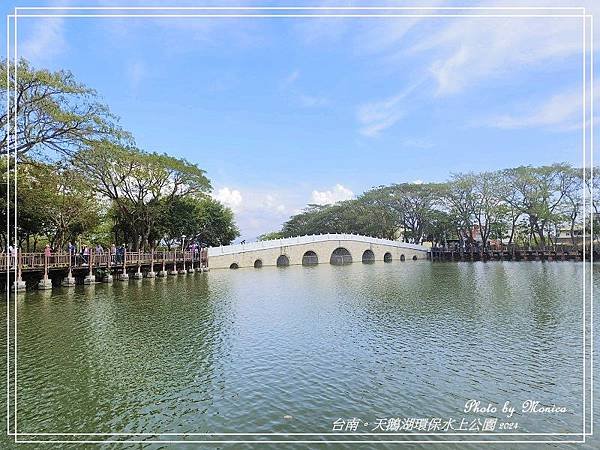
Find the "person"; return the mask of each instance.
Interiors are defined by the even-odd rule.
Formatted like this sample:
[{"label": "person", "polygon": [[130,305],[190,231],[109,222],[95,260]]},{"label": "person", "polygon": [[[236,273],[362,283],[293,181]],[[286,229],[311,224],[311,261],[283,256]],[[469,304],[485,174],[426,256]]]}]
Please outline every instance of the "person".
[{"label": "person", "polygon": [[73,243],[69,241],[67,249],[70,256],[70,264],[71,266],[75,265],[75,247]]},{"label": "person", "polygon": [[45,259],[45,260],[47,264],[51,263],[52,250],[49,244],[46,244],[44,251]]},{"label": "person", "polygon": [[96,253],[99,254],[103,254],[104,252],[104,250],[101,244],[97,244],[96,249]]},{"label": "person", "polygon": [[117,250],[115,245],[114,242],[111,246],[110,250],[111,260],[112,263],[115,263],[116,259],[115,261]]},{"label": "person", "polygon": [[84,245],[82,249],[83,264],[86,265],[90,264],[89,263],[89,256],[90,252],[89,251],[89,247],[86,245]]},{"label": "person", "polygon": [[119,264],[124,263],[125,251],[126,248],[124,243],[122,245],[118,247],[116,252],[117,256],[117,263]]},{"label": "person", "polygon": [[8,262],[9,267],[11,267],[15,265],[15,261],[16,253],[15,247],[11,244],[8,249],[9,249],[9,264]]}]

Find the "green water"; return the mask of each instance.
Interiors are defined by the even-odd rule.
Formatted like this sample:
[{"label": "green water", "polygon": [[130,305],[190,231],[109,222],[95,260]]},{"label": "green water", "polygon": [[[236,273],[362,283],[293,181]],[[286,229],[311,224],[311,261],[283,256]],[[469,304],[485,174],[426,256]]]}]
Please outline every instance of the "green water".
[{"label": "green water", "polygon": [[[502,414],[465,414],[462,407],[469,398],[502,405],[506,400],[517,406],[518,432],[559,433],[582,431],[582,263],[560,262],[524,262],[462,263],[397,262],[332,266],[220,270],[180,277],[26,293],[17,302],[18,344],[18,433],[332,433],[335,420],[361,419],[356,433],[370,432],[380,418],[503,418]],[[179,440],[324,440],[318,435],[260,436],[256,435],[196,436],[61,436],[46,439]],[[566,407],[567,413],[520,414],[521,402],[530,399]],[[295,444],[294,448],[396,448],[395,444]],[[394,436],[383,432],[383,436],[331,435],[327,439],[413,440],[419,436]],[[205,444],[212,448],[254,448],[253,444]],[[18,439],[44,439],[40,436],[24,435]]]}]

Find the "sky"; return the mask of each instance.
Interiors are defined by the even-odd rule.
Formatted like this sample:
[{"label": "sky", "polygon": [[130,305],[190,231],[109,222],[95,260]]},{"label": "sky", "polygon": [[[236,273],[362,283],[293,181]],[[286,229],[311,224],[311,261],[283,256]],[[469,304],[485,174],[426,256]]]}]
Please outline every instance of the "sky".
[{"label": "sky", "polygon": [[[582,18],[500,18],[481,17],[410,18],[54,18],[22,17],[18,23],[18,52],[37,68],[69,69],[80,82],[94,88],[143,150],[162,152],[185,158],[207,171],[213,187],[212,195],[233,209],[243,239],[251,241],[264,232],[279,230],[283,222],[310,203],[326,204],[354,197],[372,187],[389,183],[443,181],[453,173],[565,162],[582,165]],[[133,2],[58,2],[30,1],[3,5],[8,13],[9,6],[141,5]],[[368,2],[314,2],[310,5],[374,5]],[[201,2],[205,5],[255,5],[259,3],[225,2]],[[564,2],[531,2],[527,5],[564,6]],[[467,2],[471,5],[502,6],[502,2]],[[454,6],[453,2],[422,2],[418,4]],[[259,2],[263,5],[283,6],[283,2]],[[592,1],[580,4],[598,11]],[[161,5],[160,1],[146,1],[143,5]],[[396,6],[415,3],[391,2]]]}]

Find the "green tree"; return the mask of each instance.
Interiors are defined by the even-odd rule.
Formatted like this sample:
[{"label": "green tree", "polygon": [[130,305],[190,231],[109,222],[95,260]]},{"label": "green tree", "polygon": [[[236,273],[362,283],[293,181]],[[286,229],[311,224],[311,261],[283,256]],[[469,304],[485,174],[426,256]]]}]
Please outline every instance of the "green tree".
[{"label": "green tree", "polygon": [[72,159],[74,166],[85,174],[87,179],[98,193],[102,194],[112,202],[113,217],[117,228],[132,249],[145,248],[156,244],[152,237],[157,235],[158,221],[162,219],[164,209],[180,198],[209,192],[211,185],[205,175],[205,171],[183,159],[179,159],[165,154],[149,153],[130,147],[123,147],[107,141],[94,143],[90,148],[78,152]]},{"label": "green tree", "polygon": [[[62,248],[68,240],[73,240],[79,235],[95,227],[99,221],[101,214],[98,200],[81,175],[59,163],[48,164],[28,159],[24,159],[18,166],[17,181],[17,202],[18,226],[17,235],[20,246],[24,246],[26,250],[36,250],[38,240],[42,237],[54,248]],[[0,187],[0,193],[3,200],[2,216],[4,224],[6,223],[6,185],[4,181]],[[9,206],[12,220],[15,213],[12,197]],[[2,238],[6,244],[5,227],[1,230]],[[2,177],[6,178],[6,171],[2,169]],[[33,248],[29,247],[33,239]]]},{"label": "green tree", "polygon": [[219,202],[209,197],[190,197],[176,198],[172,203],[165,206],[161,222],[162,238],[167,245],[171,246],[176,242],[181,243],[181,237],[186,235],[186,242],[195,242],[211,246],[228,245],[239,235],[239,231],[235,224],[233,212]]},{"label": "green tree", "polygon": [[0,153],[5,155],[9,148],[12,154],[16,150],[19,157],[33,150],[41,151],[48,150],[62,154],[71,154],[97,140],[111,140],[128,139],[132,138],[117,125],[117,118],[109,112],[108,107],[98,102],[96,92],[75,80],[71,73],[63,70],[54,72],[32,68],[26,60],[20,60],[17,66],[16,83],[14,65],[8,66],[6,59],[0,62],[0,78],[6,81],[8,72],[8,92],[5,83],[0,84],[2,105],[6,105],[9,96],[8,108],[0,112],[0,127],[3,131],[0,137]]},{"label": "green tree", "polygon": [[514,191],[522,212],[527,218],[530,230],[529,234],[535,243],[543,247],[551,240],[550,229],[555,223],[562,222],[561,211],[569,194],[577,184],[577,179],[573,175],[573,170],[570,165],[562,163],[549,166],[535,167],[523,166],[505,171],[505,175],[509,178],[510,186]]}]

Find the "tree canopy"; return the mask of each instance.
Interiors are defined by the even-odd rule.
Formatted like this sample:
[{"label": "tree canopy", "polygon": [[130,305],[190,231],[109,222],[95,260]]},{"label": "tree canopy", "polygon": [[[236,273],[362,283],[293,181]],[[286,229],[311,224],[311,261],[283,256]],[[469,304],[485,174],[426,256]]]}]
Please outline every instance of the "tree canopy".
[{"label": "tree canopy", "polygon": [[[510,243],[533,244],[543,246],[553,244],[560,230],[569,229],[572,242],[575,243],[575,230],[582,225],[583,171],[564,163],[539,167],[524,166],[510,169],[480,173],[454,174],[446,183],[398,184],[373,188],[356,198],[331,205],[309,205],[305,210],[289,219],[279,232],[267,234],[262,237],[290,237],[304,234],[353,233],[417,243],[428,241],[439,244],[452,239],[473,244],[476,235],[484,247],[492,239]],[[591,203],[595,213],[594,223],[598,222],[598,197]],[[589,196],[591,192],[590,171],[585,184]],[[594,230],[595,238],[600,230],[597,225]]]},{"label": "tree canopy", "polygon": [[[7,169],[12,179],[17,175],[18,240],[28,248],[32,240],[34,250],[40,238],[57,249],[78,238],[104,243],[113,242],[127,243],[130,249],[151,248],[178,239],[184,234],[209,245],[229,243],[239,235],[231,210],[209,197],[211,185],[205,171],[196,164],[164,153],[150,152],[135,147],[132,135],[118,126],[118,118],[111,113],[108,107],[100,102],[96,91],[78,82],[70,72],[33,69],[24,59],[16,67],[5,60],[0,63],[0,74],[9,80],[10,90],[0,87],[4,100],[0,120],[3,131],[1,146],[4,154],[10,151],[10,167],[4,157],[2,177],[6,178]],[[6,209],[14,215],[13,197],[7,199],[6,179],[1,188],[4,205],[1,213],[4,223],[0,235],[6,245]],[[184,227],[180,222],[183,214],[189,214]]]},{"label": "tree canopy", "polygon": [[[3,155],[9,150],[19,155],[23,155],[32,151],[52,151],[61,154],[71,154],[98,140],[131,140],[131,135],[119,127],[117,117],[112,114],[107,106],[99,102],[97,92],[76,81],[71,72],[62,70],[54,72],[32,68],[26,60],[20,60],[15,69],[14,65],[9,66],[6,59],[0,62],[0,75],[4,81],[8,74],[8,92],[4,83],[0,87],[3,109],[0,115],[0,126],[3,130],[0,145]],[[7,97],[9,101],[6,109]],[[10,127],[7,126],[10,119]]]}]

